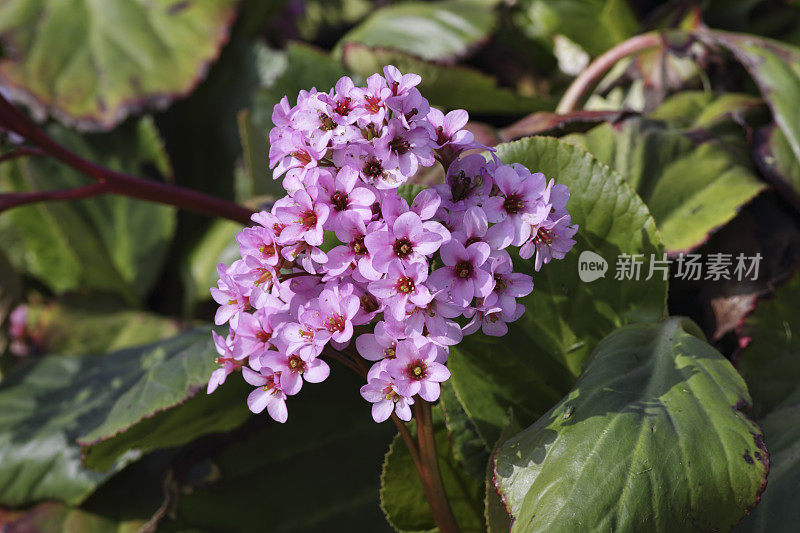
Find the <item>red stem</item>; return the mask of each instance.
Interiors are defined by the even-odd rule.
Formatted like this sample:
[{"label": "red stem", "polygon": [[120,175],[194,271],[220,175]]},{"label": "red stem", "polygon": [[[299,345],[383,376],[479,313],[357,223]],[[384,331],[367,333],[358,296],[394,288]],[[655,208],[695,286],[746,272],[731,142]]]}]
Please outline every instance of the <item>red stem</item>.
[{"label": "red stem", "polygon": [[420,465],[418,469],[423,488],[436,524],[441,533],[456,533],[461,532],[452,512],[442,479],[436,447],[434,429],[431,410],[431,404],[417,396],[414,404],[420,455]]},{"label": "red stem", "polygon": [[[250,222],[251,210],[228,201],[188,189],[169,184],[148,180],[106,168],[85,159],[55,142],[48,136],[22,112],[11,104],[0,93],[0,124],[5,128],[18,134],[37,147],[35,148],[23,148],[16,151],[19,155],[28,155],[23,152],[50,155],[80,172],[106,185],[102,192],[109,192],[149,201],[165,204],[208,215],[226,218],[245,224]],[[10,152],[6,158],[16,152]]]},{"label": "red stem", "polygon": [[0,212],[15,207],[37,202],[46,201],[71,200],[86,198],[109,192],[108,184],[104,182],[100,182],[73,189],[65,190],[34,191],[14,193],[0,194]]},{"label": "red stem", "polygon": [[598,82],[602,75],[620,60],[635,53],[651,48],[663,45],[663,38],[660,32],[651,32],[638,35],[619,44],[595,59],[572,83],[557,106],[556,113],[563,114],[572,112],[577,108],[585,94]]}]

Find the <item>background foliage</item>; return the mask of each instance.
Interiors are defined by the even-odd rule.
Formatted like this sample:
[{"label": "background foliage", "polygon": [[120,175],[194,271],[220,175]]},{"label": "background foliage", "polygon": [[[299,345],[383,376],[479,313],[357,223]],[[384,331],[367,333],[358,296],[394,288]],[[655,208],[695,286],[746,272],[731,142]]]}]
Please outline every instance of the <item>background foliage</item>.
[{"label": "background foliage", "polygon": [[[43,124],[56,140],[90,160],[149,179],[170,182],[262,209],[281,193],[266,164],[272,107],[283,97],[314,86],[325,91],[345,73],[359,82],[388,63],[423,75],[422,91],[437,108],[469,110],[471,130],[506,162],[520,162],[569,186],[578,245],[565,260],[537,274],[525,314],[502,340],[476,334],[451,351],[452,377],[433,413],[441,466],[455,514],[463,531],[572,531],[589,523],[592,529],[790,531],[800,519],[796,498],[800,469],[800,276],[794,274],[800,257],[800,5],[776,0],[508,0],[158,0],[154,1],[0,0],[0,89]],[[212,397],[202,392],[214,364],[209,287],[216,281],[215,265],[236,255],[233,237],[241,225],[119,196],[21,206],[0,214],[0,523],[1,531],[380,531],[428,531],[436,529],[408,453],[392,426],[374,424],[357,392],[360,380],[335,367],[331,379],[295,399],[285,427],[251,415],[244,405],[246,387],[232,379]],[[692,281],[679,278],[619,281],[612,274],[588,284],[577,279],[578,255],[588,249],[610,259],[620,254],[737,253],[763,256],[757,281]],[[562,115],[552,113],[565,90],[590,61],[639,33],[665,30],[663,44],[617,62],[587,98],[584,110]],[[31,156],[0,163],[0,193],[74,187],[89,179],[52,160]],[[20,304],[27,307],[26,330],[10,336],[8,314]],[[442,179],[441,170],[426,169],[414,179],[423,186]],[[19,140],[2,135],[4,153]]]}]

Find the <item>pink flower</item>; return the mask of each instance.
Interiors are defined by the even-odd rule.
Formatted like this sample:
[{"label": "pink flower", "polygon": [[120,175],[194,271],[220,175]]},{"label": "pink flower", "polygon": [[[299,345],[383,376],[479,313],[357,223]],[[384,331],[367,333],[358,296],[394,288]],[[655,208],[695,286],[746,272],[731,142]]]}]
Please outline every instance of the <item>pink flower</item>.
[{"label": "pink flower", "polygon": [[286,422],[288,415],[287,407],[285,403],[286,397],[286,393],[282,390],[280,374],[274,373],[268,369],[264,369],[259,373],[253,371],[247,368],[243,368],[243,376],[247,383],[257,388],[251,392],[247,399],[247,405],[252,412],[257,414],[262,412],[266,408],[270,416],[276,421],[282,423]]},{"label": "pink flower", "polygon": [[258,370],[260,366],[259,359],[269,350],[275,348],[271,342],[274,329],[272,319],[283,310],[284,304],[275,298],[275,305],[257,310],[253,314],[245,313],[241,315],[238,326],[235,330],[235,337],[234,344],[236,352],[239,358],[249,356],[251,360],[251,366]]},{"label": "pink flower", "polygon": [[572,238],[578,230],[578,225],[571,225],[570,215],[565,215],[556,220],[548,218],[539,225],[532,228],[532,238],[519,249],[520,257],[528,260],[536,251],[536,257],[534,267],[538,272],[542,265],[548,263],[553,259],[563,259],[577,242]]},{"label": "pink flower", "polygon": [[384,371],[373,377],[369,380],[367,384],[361,387],[360,393],[364,399],[372,403],[372,416],[375,421],[379,423],[387,420],[394,411],[400,419],[406,421],[411,420],[412,415],[410,407],[414,402],[412,398],[401,395],[398,390],[398,387],[391,375]]},{"label": "pink flower", "polygon": [[375,140],[376,155],[390,167],[398,167],[401,173],[406,176],[413,176],[417,171],[418,165],[431,166],[435,163],[429,131],[425,128],[420,126],[408,130],[399,119],[392,117],[383,135]]},{"label": "pink flower", "polygon": [[493,247],[502,249],[509,245],[520,246],[531,236],[531,226],[541,223],[549,213],[549,206],[541,200],[546,187],[546,179],[542,173],[532,174],[520,164],[502,165],[495,173],[494,178],[495,185],[499,188],[499,195],[490,197],[483,205],[489,222],[498,223],[489,230],[489,240]]},{"label": "pink flower", "polygon": [[[343,273],[352,265],[356,265],[359,273],[367,280],[378,280],[382,275],[373,268],[371,256],[365,243],[365,238],[368,231],[363,221],[359,215],[354,213],[347,213],[341,220],[339,226],[335,231],[337,239],[346,244],[333,248],[328,254],[328,260],[325,265],[326,279],[330,279]],[[374,223],[370,225],[370,232],[375,232],[378,226]]]},{"label": "pink flower", "polygon": [[312,325],[318,329],[327,331],[330,335],[331,340],[340,344],[348,342],[353,334],[353,326],[352,321],[359,309],[360,303],[359,297],[352,294],[352,291],[341,295],[338,285],[328,289],[323,290],[317,300],[316,305],[311,307],[302,314],[301,319],[304,323]]},{"label": "pink flower", "polygon": [[485,299],[484,303],[485,307],[499,307],[506,316],[512,315],[516,310],[516,298],[525,297],[533,291],[534,286],[532,277],[524,274],[513,272],[513,263],[508,253],[500,250],[495,257],[489,259],[489,270],[494,280],[494,289]]},{"label": "pink flower", "polygon": [[432,125],[434,132],[433,139],[435,144],[435,148],[440,149],[447,146],[460,150],[471,148],[474,143],[474,137],[472,133],[467,130],[463,129],[468,120],[468,113],[463,110],[457,110],[451,111],[445,115],[440,111],[432,107],[426,117],[428,122]]},{"label": "pink flower", "polygon": [[320,359],[314,357],[310,358],[304,358],[297,354],[290,355],[278,352],[271,353],[263,360],[262,372],[265,366],[280,375],[281,388],[288,395],[297,394],[301,389],[303,382],[318,383],[324,381],[330,373],[330,369],[326,363]]},{"label": "pink flower", "polygon": [[[419,215],[410,211],[397,217],[392,226],[391,231],[387,230],[372,233],[366,236],[365,243],[372,257],[373,267],[380,272],[386,272],[390,263],[394,261],[399,261],[406,265],[420,261],[425,262],[425,256],[430,256],[439,249],[443,239],[442,234],[431,231],[424,227]],[[440,226],[437,222],[432,224]]]},{"label": "pink flower", "polygon": [[319,202],[315,202],[306,190],[300,190],[292,197],[287,197],[276,202],[274,208],[274,212],[279,221],[286,225],[279,237],[281,243],[293,243],[301,239],[311,246],[320,246],[323,241],[323,226],[329,215],[329,207]]},{"label": "pink flower", "polygon": [[398,342],[396,359],[390,361],[385,365],[389,373],[396,381],[398,391],[402,396],[411,397],[418,393],[425,401],[435,401],[440,395],[440,383],[450,378],[450,371],[443,364],[436,362],[436,347],[430,343],[426,343],[419,347],[411,339]]},{"label": "pink flower", "polygon": [[212,330],[212,337],[217,351],[219,355],[214,362],[222,367],[213,371],[209,380],[207,387],[207,394],[213,393],[220,385],[224,384],[228,375],[235,370],[239,369],[243,366],[236,360],[241,358],[234,354],[230,342],[224,337]]},{"label": "pink flower", "polygon": [[395,320],[402,320],[406,313],[406,306],[409,302],[418,307],[425,307],[433,298],[427,287],[423,284],[427,278],[427,265],[423,263],[413,263],[406,267],[398,259],[389,264],[387,278],[369,283],[369,291],[378,298],[384,300],[387,310]]},{"label": "pink flower", "polygon": [[243,257],[251,256],[264,265],[274,267],[278,264],[280,257],[272,229],[262,226],[244,228],[236,237],[240,252]]},{"label": "pink flower", "polygon": [[458,240],[452,240],[442,247],[440,254],[445,266],[432,273],[428,283],[434,288],[444,291],[443,296],[447,301],[460,306],[468,306],[474,297],[486,297],[495,286],[491,274],[482,268],[489,256],[490,250],[489,246],[483,242],[476,242],[465,248]]},{"label": "pink flower", "polygon": [[492,336],[504,336],[508,331],[507,323],[513,322],[520,318],[525,311],[524,305],[517,303],[513,310],[507,312],[497,307],[483,307],[476,309],[470,309],[466,314],[467,318],[471,318],[470,322],[463,328],[464,334],[468,335],[474,333],[480,328],[486,334]]},{"label": "pink flower", "polygon": [[329,214],[330,229],[336,230],[341,224],[343,216],[349,213],[355,213],[365,222],[372,218],[372,205],[375,201],[375,194],[366,187],[355,187],[358,180],[358,172],[349,167],[343,167],[337,174],[335,178],[329,173],[322,176],[319,181],[318,201],[327,206]]},{"label": "pink flower", "polygon": [[365,359],[372,361],[377,361],[383,359],[392,359],[396,357],[396,349],[398,338],[402,337],[388,327],[386,323],[382,321],[377,323],[374,330],[374,334],[363,334],[356,338],[356,347],[360,355]]},{"label": "pink flower", "polygon": [[210,291],[213,298],[220,306],[217,311],[215,317],[215,324],[219,326],[229,321],[235,329],[240,314],[250,307],[250,302],[243,289],[228,273],[228,267],[223,263],[217,264],[217,271],[220,278],[216,287],[212,287]]},{"label": "pink flower", "polygon": [[386,65],[383,70],[387,85],[389,88],[393,96],[406,94],[410,89],[419,85],[422,79],[419,75],[411,73],[406,74],[402,74],[397,68],[392,65]]}]

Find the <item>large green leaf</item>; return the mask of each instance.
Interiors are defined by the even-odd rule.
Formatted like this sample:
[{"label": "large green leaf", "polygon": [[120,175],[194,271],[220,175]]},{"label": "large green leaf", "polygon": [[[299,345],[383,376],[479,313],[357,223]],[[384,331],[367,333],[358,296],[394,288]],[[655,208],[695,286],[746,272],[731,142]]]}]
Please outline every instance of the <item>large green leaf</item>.
[{"label": "large green leaf", "polygon": [[[397,530],[407,532],[438,531],[423,491],[417,470],[405,444],[398,434],[392,443],[383,466],[381,494],[381,504],[390,522]],[[443,413],[437,407],[433,412],[436,444],[442,478],[453,513],[462,531],[467,532],[484,532],[483,502],[484,488],[480,482],[470,476],[458,462],[451,449]],[[410,425],[411,434],[416,438],[415,425]]]},{"label": "large green leaf", "polygon": [[672,129],[667,123],[640,118],[632,118],[619,125],[602,124],[586,134],[569,136],[567,140],[583,146],[596,157],[622,174],[645,201],[656,222],[668,251],[674,252],[692,249],[703,243],[713,231],[733,218],[741,207],[766,187],[753,172],[744,140],[727,137],[723,140],[709,140],[698,143],[678,130]]},{"label": "large green leaf", "polygon": [[[50,202],[16,208],[0,215],[0,234],[14,233],[25,250],[18,268],[38,278],[54,291],[59,292],[86,286],[120,294],[130,301],[137,301],[149,293],[160,273],[175,227],[175,208],[115,195],[105,196],[70,202]],[[156,130],[149,118],[129,125],[111,134],[84,137],[60,127],[52,127],[48,131],[57,141],[86,158],[114,169],[140,175],[170,178],[171,170]],[[85,185],[90,180],[60,163],[49,158],[27,157],[0,165],[0,191],[63,189]]]},{"label": "large green leaf", "polygon": [[[81,465],[81,450],[75,440],[95,443],[121,436],[143,420],[181,404],[203,387],[214,367],[215,351],[208,328],[201,328],[169,340],[138,348],[130,348],[108,355],[75,357],[51,356],[31,362],[8,376],[0,386],[0,504],[17,506],[44,499],[55,499],[68,503],[80,502],[111,474],[139,455],[137,450],[129,451],[115,460],[107,473],[89,471]],[[218,431],[217,426],[208,423],[203,432]],[[197,435],[193,428],[188,437]],[[177,444],[174,438],[167,445]]]},{"label": "large green leaf", "polygon": [[7,52],[0,64],[0,73],[16,98],[27,103],[40,113],[46,110],[64,122],[94,129],[110,129],[130,113],[151,105],[164,105],[177,97],[188,94],[205,73],[208,65],[217,55],[223,42],[227,40],[229,26],[234,17],[236,0],[199,0],[180,2],[174,0],[136,1],[111,0],[86,2],[82,0],[6,0],[0,4],[0,38]]},{"label": "large green leaf", "polygon": [[495,459],[495,483],[515,521],[511,531],[561,531],[594,530],[647,531],[730,530],[757,501],[765,485],[769,462],[760,428],[741,412],[751,404],[745,383],[723,356],[707,344],[698,327],[686,319],[671,319],[661,324],[637,324],[618,329],[597,345],[593,357],[573,390],[538,422],[503,444]]},{"label": "large green leaf", "polygon": [[639,31],[639,25],[634,14],[626,0],[522,0],[519,4],[519,12],[515,19],[521,30],[529,37],[551,46],[555,35],[562,35],[578,45],[592,56],[598,55],[622,41],[632,36]]},{"label": "large green leaf", "polygon": [[496,20],[491,3],[479,0],[453,0],[449,1],[426,2],[415,1],[386,6],[376,11],[342,38],[337,46],[339,52],[346,43],[356,42],[369,46],[394,49],[409,53],[428,60],[446,60],[464,56],[489,37]]},{"label": "large green leaf", "polygon": [[760,501],[753,512],[743,520],[736,532],[763,532],[794,531],[800,521],[800,508],[797,504],[797,491],[800,484],[800,422],[800,402],[778,408],[761,421],[770,453],[770,470],[767,488]]},{"label": "large green leaf", "polygon": [[[364,380],[343,367],[334,366],[330,377],[320,385],[307,383],[299,394],[288,401],[289,417],[285,424],[273,423],[265,413],[231,436],[229,444],[192,468],[193,478],[180,496],[174,513],[175,521],[161,523],[165,531],[301,532],[305,531],[344,532],[358,531],[381,532],[389,530],[378,503],[380,464],[387,446],[396,430],[391,423],[375,424],[370,415],[370,405],[357,393]],[[203,480],[197,472],[209,474]]]},{"label": "large green leaf", "polygon": [[[660,320],[664,315],[667,283],[661,276],[631,281],[615,280],[614,271],[618,254],[662,255],[663,249],[652,218],[643,203],[621,177],[580,148],[552,139],[534,137],[498,146],[498,155],[506,163],[522,163],[535,172],[544,172],[547,177],[569,186],[571,193],[568,208],[579,227],[575,249],[563,260],[546,265],[534,277],[534,293],[521,300],[527,310],[502,339],[478,334],[470,336],[452,350],[449,362],[454,387],[467,412],[488,445],[493,445],[508,422],[508,408],[512,407],[519,422],[526,426],[543,414],[571,388],[587,356],[598,341],[619,326],[628,322]],[[594,251],[608,262],[609,270],[603,278],[586,283],[578,278],[578,258],[583,251]],[[532,261],[520,261],[516,271],[534,274]]]},{"label": "large green leaf", "polygon": [[736,361],[737,367],[744,377],[753,396],[756,412],[761,416],[766,414],[800,390],[800,339],[797,334],[800,329],[800,275],[795,275],[790,281],[775,292],[774,297],[758,302],[754,312],[747,317],[739,332],[747,346],[738,355]]},{"label": "large green leaf", "polygon": [[496,79],[468,67],[445,65],[419,59],[405,53],[388,49],[370,48],[358,43],[350,43],[343,48],[343,62],[348,68],[366,78],[376,72],[381,72],[384,66],[390,64],[395,66],[402,72],[412,72],[420,75],[423,79],[418,88],[432,105],[448,110],[463,109],[476,114],[504,114],[519,115],[553,107],[552,103],[542,99],[524,97],[507,88],[499,87]]}]

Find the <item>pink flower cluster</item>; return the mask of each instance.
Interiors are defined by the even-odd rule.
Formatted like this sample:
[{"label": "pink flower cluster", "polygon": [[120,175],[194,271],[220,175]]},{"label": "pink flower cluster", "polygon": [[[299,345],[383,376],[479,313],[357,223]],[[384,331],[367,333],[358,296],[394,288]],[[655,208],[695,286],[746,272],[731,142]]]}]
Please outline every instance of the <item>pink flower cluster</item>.
[{"label": "pink flower cluster", "polygon": [[[535,256],[535,269],[566,254],[573,245],[574,226],[567,211],[568,189],[518,164],[504,165],[492,154],[490,160],[476,152],[485,150],[464,127],[469,116],[462,109],[445,114],[431,107],[416,87],[422,78],[387,65],[383,74],[369,76],[366,87],[356,87],[349,77],[342,77],[331,92],[302,91],[293,107],[285,97],[274,109],[269,158],[276,179],[281,176],[288,195],[252,218],[255,224],[237,235],[241,258],[229,266],[218,265],[219,284],[210,291],[219,305],[215,322],[231,326],[227,337],[214,333],[220,367],[214,372],[207,388],[210,394],[233,370],[241,370],[245,380],[255,388],[246,401],[253,412],[267,411],[280,423],[287,419],[286,397],[299,393],[304,382],[318,383],[331,372],[325,359],[339,359],[367,376],[360,394],[372,404],[372,417],[380,423],[392,414],[409,421],[415,396],[430,402],[440,397],[440,383],[448,379],[448,348],[480,329],[487,335],[502,336],[525,309],[517,300],[533,291],[532,276],[515,272],[507,247],[518,247],[523,259]],[[421,167],[430,167],[438,160],[446,169],[446,182],[419,192],[409,206],[401,188]]]}]

